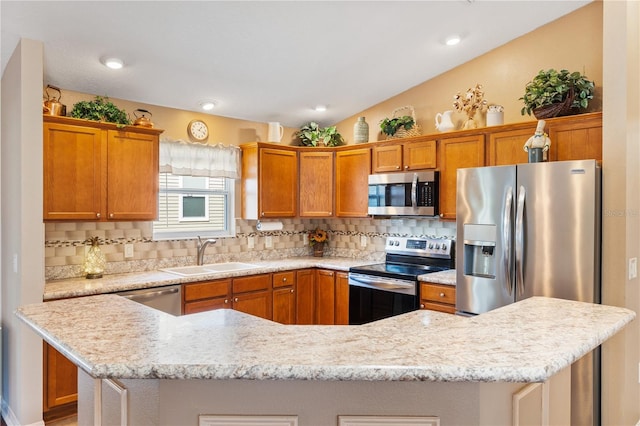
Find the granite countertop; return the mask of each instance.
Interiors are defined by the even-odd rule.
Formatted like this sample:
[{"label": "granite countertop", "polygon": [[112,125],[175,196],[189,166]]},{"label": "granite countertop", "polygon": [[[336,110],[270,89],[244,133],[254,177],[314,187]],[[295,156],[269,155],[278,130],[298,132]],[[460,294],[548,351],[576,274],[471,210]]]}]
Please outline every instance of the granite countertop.
[{"label": "granite countertop", "polygon": [[484,382],[539,382],[547,379],[608,339],[636,317],[629,309],[557,299],[535,297],[471,318],[462,317],[426,310],[420,310],[361,326],[320,326],[282,325],[231,310],[220,310],[175,317],[115,295],[98,295],[22,306],[15,314],[55,348],[94,378],[225,379],[279,380],[337,380]]},{"label": "granite countertop", "polygon": [[455,286],[456,284],[456,270],[454,269],[422,275],[418,277],[418,280],[422,282],[426,282],[442,284],[446,285]]},{"label": "granite countertop", "polygon": [[375,263],[380,263],[371,260],[331,257],[300,257],[281,260],[259,260],[246,262],[259,266],[254,269],[194,276],[181,276],[160,270],[144,272],[106,275],[102,278],[89,280],[83,277],[69,279],[46,281],[43,298],[44,301],[66,298],[118,292],[137,289],[150,288],[185,283],[282,271],[309,268],[323,268],[341,271],[348,271],[349,267]]}]

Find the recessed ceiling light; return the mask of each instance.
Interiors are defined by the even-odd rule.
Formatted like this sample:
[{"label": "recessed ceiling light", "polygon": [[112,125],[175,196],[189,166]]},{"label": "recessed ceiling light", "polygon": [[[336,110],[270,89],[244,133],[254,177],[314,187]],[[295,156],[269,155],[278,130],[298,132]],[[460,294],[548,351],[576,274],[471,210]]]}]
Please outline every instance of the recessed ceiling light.
[{"label": "recessed ceiling light", "polygon": [[216,104],[217,104],[216,101],[204,101],[200,103],[200,106],[203,110],[208,111],[209,111],[215,108]]},{"label": "recessed ceiling light", "polygon": [[458,35],[451,35],[445,39],[445,44],[449,46],[451,46],[459,44],[461,40],[461,37]]},{"label": "recessed ceiling light", "polygon": [[121,59],[113,57],[108,57],[110,58],[106,58],[102,61],[104,65],[111,69],[121,69],[123,66],[123,62]]},{"label": "recessed ceiling light", "polygon": [[315,111],[319,112],[323,112],[327,110],[327,106],[325,105],[318,105],[315,107]]}]

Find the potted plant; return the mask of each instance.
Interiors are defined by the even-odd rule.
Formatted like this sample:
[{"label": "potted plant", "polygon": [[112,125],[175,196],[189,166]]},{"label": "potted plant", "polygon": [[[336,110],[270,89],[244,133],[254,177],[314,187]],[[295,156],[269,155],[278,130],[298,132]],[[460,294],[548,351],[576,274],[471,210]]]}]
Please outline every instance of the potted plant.
[{"label": "potted plant", "polygon": [[344,143],[344,139],[340,133],[337,130],[336,126],[333,126],[322,128],[315,122],[310,122],[310,123],[303,125],[296,134],[296,136],[299,140],[301,145],[306,146],[328,146],[330,147],[342,145]]},{"label": "potted plant", "polygon": [[313,255],[316,257],[322,257],[323,255],[325,243],[328,241],[328,235],[326,231],[319,228],[317,228],[309,233],[309,243],[313,248]]},{"label": "potted plant", "polygon": [[71,117],[96,121],[102,121],[117,124],[119,128],[131,124],[131,121],[126,113],[124,109],[120,109],[111,102],[110,102],[108,97],[96,96],[94,100],[90,101],[81,101],[75,104],[71,112]]},{"label": "potted plant", "polygon": [[541,119],[572,114],[581,109],[586,109],[590,99],[593,99],[594,91],[594,83],[578,72],[570,72],[564,69],[558,71],[554,69],[540,71],[525,87],[525,94],[519,99],[523,101],[525,106],[521,110],[521,114],[533,114],[536,118]]},{"label": "potted plant", "polygon": [[415,120],[410,116],[400,116],[402,117],[388,118],[381,120],[380,124],[380,128],[382,132],[388,136],[393,136],[402,128],[407,131],[413,128],[415,124]]}]

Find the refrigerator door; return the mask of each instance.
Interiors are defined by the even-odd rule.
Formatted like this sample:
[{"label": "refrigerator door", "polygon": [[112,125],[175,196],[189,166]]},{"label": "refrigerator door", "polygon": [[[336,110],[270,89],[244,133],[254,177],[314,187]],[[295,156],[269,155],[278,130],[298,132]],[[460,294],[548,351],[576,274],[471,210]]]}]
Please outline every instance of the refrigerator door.
[{"label": "refrigerator door", "polygon": [[513,236],[514,200],[516,177],[516,166],[500,166],[463,169],[458,170],[457,181],[457,234],[456,255],[457,259],[456,310],[461,314],[479,314],[514,302],[513,259]]},{"label": "refrigerator door", "polygon": [[516,301],[536,295],[595,303],[599,303],[600,249],[600,201],[599,197],[600,171],[594,160],[522,164],[517,166],[517,189],[515,243],[515,253]]}]

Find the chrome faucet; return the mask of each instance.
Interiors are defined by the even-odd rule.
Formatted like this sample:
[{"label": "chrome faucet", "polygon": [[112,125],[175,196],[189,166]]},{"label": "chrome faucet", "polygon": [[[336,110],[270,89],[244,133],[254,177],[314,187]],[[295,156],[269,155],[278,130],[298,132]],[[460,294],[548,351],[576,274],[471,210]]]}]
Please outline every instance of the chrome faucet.
[{"label": "chrome faucet", "polygon": [[210,244],[215,244],[217,240],[213,239],[208,239],[203,242],[200,236],[197,236],[198,240],[197,247],[197,265],[201,265],[203,264],[203,260],[204,254],[206,247]]}]

